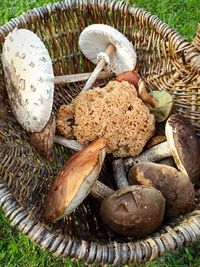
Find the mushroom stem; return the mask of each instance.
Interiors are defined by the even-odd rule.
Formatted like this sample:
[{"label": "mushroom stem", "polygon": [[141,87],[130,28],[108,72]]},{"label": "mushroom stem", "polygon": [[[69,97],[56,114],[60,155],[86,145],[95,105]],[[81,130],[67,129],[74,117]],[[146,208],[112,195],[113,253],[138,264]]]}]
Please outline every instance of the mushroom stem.
[{"label": "mushroom stem", "polygon": [[112,162],[113,172],[113,176],[118,189],[124,188],[128,186],[129,186],[129,184],[127,180],[126,173],[124,165],[123,159],[117,159]]},{"label": "mushroom stem", "polygon": [[172,156],[172,154],[171,150],[167,141],[164,142],[159,144],[143,152],[138,156],[134,157],[130,157],[124,160],[124,163],[126,171],[128,172],[131,167],[140,162],[148,161],[155,162],[156,162],[163,159],[164,158]]},{"label": "mushroom stem", "polygon": [[104,184],[97,180],[92,188],[91,192],[90,192],[92,196],[93,196],[98,199],[98,200],[102,202],[105,199],[114,193],[114,190],[113,190]]},{"label": "mushroom stem", "polygon": [[64,146],[75,151],[79,151],[83,149],[84,147],[84,146],[80,144],[75,140],[69,140],[61,136],[54,136],[54,142],[56,143]]},{"label": "mushroom stem", "polygon": [[[73,74],[69,75],[57,76],[54,77],[54,83],[55,85],[62,84],[77,82],[82,81],[87,81],[91,74],[89,71],[89,73]],[[112,78],[114,76],[113,73],[108,72],[106,71],[102,71],[97,78],[98,79],[105,79]]]},{"label": "mushroom stem", "polygon": [[[100,58],[100,59],[94,70],[83,88],[83,90],[89,90],[92,86],[96,80],[106,63],[106,60],[104,58]],[[111,44],[109,44],[105,52],[109,58],[111,56],[115,49],[115,47]]]}]

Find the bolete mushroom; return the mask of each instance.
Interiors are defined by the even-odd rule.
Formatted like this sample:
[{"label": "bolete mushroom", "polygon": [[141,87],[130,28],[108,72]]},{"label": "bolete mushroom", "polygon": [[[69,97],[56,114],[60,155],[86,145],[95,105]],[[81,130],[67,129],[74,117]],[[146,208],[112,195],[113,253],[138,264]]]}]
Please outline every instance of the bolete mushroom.
[{"label": "bolete mushroom", "polygon": [[[52,63],[47,49],[44,44],[36,34],[29,30],[25,29],[15,29],[7,35],[4,42],[2,55],[1,55],[9,101],[15,116],[24,129],[30,132],[40,132],[45,126],[49,120],[52,110],[54,90],[54,83],[58,84],[66,82],[78,81],[81,79],[86,80],[91,73],[54,77]],[[104,78],[112,77],[112,74],[102,73]]]},{"label": "bolete mushroom", "polygon": [[181,214],[185,214],[191,210],[195,200],[195,191],[190,179],[187,175],[170,166],[165,165],[156,163],[147,162],[143,162],[137,164],[130,169],[128,176],[128,180],[131,185],[143,185],[153,187],[157,189],[162,193],[166,200],[166,217],[175,217]]},{"label": "bolete mushroom", "polygon": [[57,176],[51,186],[44,203],[44,215],[47,221],[53,221],[58,220],[71,213],[87,196],[90,192],[96,181],[99,175],[105,156],[105,151],[106,141],[104,138],[100,138],[90,144],[82,150],[71,157],[67,160],[57,175]]},{"label": "bolete mushroom", "polygon": [[168,157],[173,156],[173,157],[178,169],[187,175],[188,175],[194,185],[199,180],[200,176],[200,170],[199,157],[200,145],[198,141],[198,138],[192,125],[183,115],[177,114],[172,114],[168,119],[166,123],[165,130],[167,141],[159,144],[143,152],[139,156],[132,158],[128,158],[124,160],[125,167],[127,171],[134,165],[140,162],[147,161],[156,162],[164,158]]},{"label": "bolete mushroom", "polygon": [[[67,160],[63,167],[59,172],[55,180],[51,186],[44,203],[44,215],[47,222],[58,220],[71,213],[86,197],[90,193],[101,201],[103,200],[100,211],[100,215],[103,221],[113,230],[122,235],[137,237],[143,236],[153,231],[159,227],[163,219],[165,207],[165,199],[159,191],[153,188],[148,188],[141,186],[134,186],[119,190],[115,192],[111,189],[98,181],[97,180],[105,155],[105,139],[101,138],[88,145],[88,146],[78,153],[77,153]],[[107,210],[110,206],[109,202],[113,203],[109,214]]]},{"label": "bolete mushroom", "polygon": [[83,90],[87,90],[91,88],[94,82],[98,76],[101,70],[107,65],[107,68],[112,70],[116,75],[124,71],[133,70],[136,64],[136,54],[132,44],[129,41],[123,34],[114,28],[110,26],[103,24],[92,24],[85,28],[81,33],[79,39],[79,46],[84,56],[88,58],[91,62],[97,65],[90,77],[83,88]]},{"label": "bolete mushroom", "polygon": [[137,238],[143,237],[155,231],[161,224],[163,220],[165,209],[165,199],[160,191],[152,187],[140,186],[134,185],[136,186],[130,186],[120,189],[116,191],[105,199],[103,201],[100,208],[100,215],[104,223],[110,227],[114,231],[121,235],[126,236]]}]

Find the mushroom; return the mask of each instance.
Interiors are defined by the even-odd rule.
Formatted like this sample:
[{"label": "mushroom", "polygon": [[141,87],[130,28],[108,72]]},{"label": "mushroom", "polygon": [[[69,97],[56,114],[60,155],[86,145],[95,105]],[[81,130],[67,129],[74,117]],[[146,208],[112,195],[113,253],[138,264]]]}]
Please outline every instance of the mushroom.
[{"label": "mushroom", "polygon": [[174,217],[185,213],[190,211],[194,203],[195,199],[195,191],[193,186],[188,176],[185,174],[170,166],[160,164],[156,163],[147,162],[143,162],[137,164],[130,169],[128,176],[128,180],[131,185],[143,185],[153,187],[157,189],[162,193],[166,200],[166,217]]},{"label": "mushroom", "polygon": [[30,132],[38,132],[42,130],[50,118],[53,102],[54,86],[52,81],[54,80],[53,70],[50,57],[44,45],[34,33],[25,29],[14,29],[6,38],[3,46],[2,61],[5,77],[6,87],[10,104],[13,112],[16,118],[23,128]]},{"label": "mushroom", "polygon": [[112,230],[121,235],[126,236],[137,238],[143,237],[153,232],[158,229],[161,224],[163,220],[165,209],[165,200],[161,192],[156,189],[152,187],[140,186],[134,185],[116,191],[105,199],[103,201],[100,208],[100,215],[104,223],[109,226]]},{"label": "mushroom", "polygon": [[105,152],[106,140],[103,138],[101,138],[91,143],[81,151],[75,154],[67,160],[57,175],[57,176],[52,184],[48,193],[45,199],[44,206],[44,215],[47,221],[53,221],[58,220],[71,213],[87,196],[90,192],[97,179],[101,169],[105,156]]},{"label": "mushroom", "polygon": [[[52,111],[54,90],[54,82],[57,84],[65,81],[70,82],[81,79],[85,80],[91,74],[82,74],[66,76],[54,77],[52,63],[47,49],[46,49],[44,44],[36,34],[29,30],[25,29],[15,29],[9,33],[4,42],[2,56],[1,55],[9,101],[13,112],[16,118],[23,128],[29,132],[40,132],[45,126],[49,120]],[[108,75],[103,72],[103,77],[111,77],[111,74]]]},{"label": "mushroom", "polygon": [[114,28],[110,26],[103,24],[92,24],[84,29],[81,33],[79,40],[79,46],[84,56],[88,58],[92,63],[97,64],[93,72],[83,88],[83,90],[87,90],[91,88],[94,82],[98,76],[101,70],[107,65],[107,68],[112,70],[116,75],[124,71],[133,70],[136,64],[136,54],[133,48],[133,46],[125,36],[120,32]]},{"label": "mushroom", "polygon": [[197,183],[200,177],[200,170],[199,157],[200,145],[198,141],[198,138],[192,125],[185,117],[180,114],[172,114],[168,119],[166,123],[165,130],[167,141],[159,144],[141,153],[138,157],[128,158],[124,160],[125,167],[127,171],[134,165],[140,162],[147,161],[155,162],[167,157],[173,156],[173,157],[178,169],[187,175],[188,175],[191,180],[194,184]]},{"label": "mushroom", "polygon": [[[69,158],[59,172],[56,178],[52,184],[44,202],[44,214],[46,221],[50,222],[58,220],[71,213],[87,196],[90,192],[95,197],[102,202],[100,210],[100,215],[103,221],[112,229],[116,232],[125,235],[136,237],[145,236],[159,227],[163,219],[165,207],[165,199],[159,191],[153,188],[149,188],[142,186],[133,186],[122,189],[115,192],[111,189],[97,180],[105,155],[105,147],[106,143],[105,139],[101,138],[89,144],[89,145],[81,151]],[[112,203],[112,207],[109,207],[110,203]],[[106,212],[110,208],[109,214]]]}]

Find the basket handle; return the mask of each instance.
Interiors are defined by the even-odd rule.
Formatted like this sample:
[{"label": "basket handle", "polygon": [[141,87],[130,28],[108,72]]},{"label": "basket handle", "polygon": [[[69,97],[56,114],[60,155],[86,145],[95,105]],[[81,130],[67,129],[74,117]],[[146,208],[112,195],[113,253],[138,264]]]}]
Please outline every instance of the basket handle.
[{"label": "basket handle", "polygon": [[192,42],[193,46],[195,46],[196,49],[197,47],[197,51],[198,49],[200,53],[200,24],[199,22],[196,34]]}]

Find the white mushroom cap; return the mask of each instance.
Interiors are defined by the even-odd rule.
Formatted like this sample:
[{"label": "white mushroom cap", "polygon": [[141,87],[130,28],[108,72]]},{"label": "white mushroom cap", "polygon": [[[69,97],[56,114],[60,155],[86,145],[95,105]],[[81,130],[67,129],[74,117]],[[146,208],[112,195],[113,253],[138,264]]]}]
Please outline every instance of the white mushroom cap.
[{"label": "white mushroom cap", "polygon": [[107,67],[113,71],[117,75],[122,72],[127,71],[134,70],[136,63],[136,59],[137,57],[134,49],[132,43],[130,43],[128,39],[120,32],[114,28],[110,26],[103,24],[92,24],[84,29],[81,33],[79,40],[79,45],[82,52],[92,63],[97,64],[98,62],[98,57],[99,53],[105,52],[109,44],[113,44],[116,49],[110,58],[110,62]]},{"label": "white mushroom cap", "polygon": [[51,59],[45,46],[36,34],[26,29],[14,29],[6,38],[4,43],[2,55],[2,62],[5,76],[6,86],[11,107],[16,118],[23,128],[31,132],[39,132],[44,128],[50,117],[53,103],[54,83],[54,77]]}]

